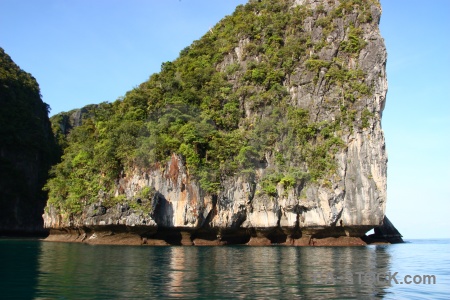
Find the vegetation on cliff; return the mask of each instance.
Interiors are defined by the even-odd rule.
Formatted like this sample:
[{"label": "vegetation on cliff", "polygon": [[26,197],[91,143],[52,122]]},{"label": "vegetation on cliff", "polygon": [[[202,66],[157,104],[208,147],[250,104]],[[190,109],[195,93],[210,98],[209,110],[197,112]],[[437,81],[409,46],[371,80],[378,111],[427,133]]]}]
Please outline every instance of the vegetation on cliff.
[{"label": "vegetation on cliff", "polygon": [[39,87],[35,79],[28,73],[20,69],[0,47],[0,185],[0,231],[16,232],[20,231],[27,232],[34,232],[42,230],[42,215],[47,197],[42,188],[47,179],[50,166],[56,162],[58,154],[50,126],[48,115],[49,106],[41,100]]},{"label": "vegetation on cliff", "polygon": [[[99,193],[113,199],[115,195],[116,180],[133,168],[156,168],[165,162],[174,153],[181,155],[192,179],[198,180],[202,189],[209,194],[216,194],[225,178],[239,174],[254,179],[257,169],[265,168],[264,177],[258,179],[262,192],[271,197],[277,197],[277,185],[283,185],[286,190],[310,182],[329,184],[326,178],[334,174],[336,167],[335,154],[345,146],[340,136],[367,127],[374,113],[365,108],[361,99],[371,94],[373,88],[366,82],[366,73],[354,62],[366,44],[361,26],[372,21],[371,5],[379,5],[377,1],[343,0],[332,10],[325,9],[324,5],[294,5],[294,1],[262,0],[238,7],[232,15],[225,18],[200,39],[181,51],[178,60],[163,63],[160,71],[113,103],[103,103],[85,108],[85,118],[67,134],[59,126],[68,113],[53,116],[53,128],[64,150],[61,162],[52,169],[52,177],[46,185],[49,195],[48,204],[68,213],[81,213],[86,205],[97,202]],[[322,108],[340,112],[329,118],[320,118],[307,107],[298,104],[290,91],[300,86],[314,95],[319,88],[334,92],[333,97],[323,99]],[[333,34],[338,31],[345,31],[345,38],[339,41],[333,40]],[[330,54],[335,43],[339,43],[337,50]],[[350,13],[357,17],[348,18]]]}]

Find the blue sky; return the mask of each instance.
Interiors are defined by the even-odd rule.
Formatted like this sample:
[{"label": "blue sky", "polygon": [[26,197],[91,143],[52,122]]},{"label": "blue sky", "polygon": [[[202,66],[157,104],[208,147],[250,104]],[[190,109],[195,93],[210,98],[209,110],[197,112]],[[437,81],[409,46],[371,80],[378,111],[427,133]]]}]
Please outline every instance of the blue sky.
[{"label": "blue sky", "polygon": [[[174,60],[182,49],[198,39],[226,15],[231,14],[238,4],[244,4],[246,0],[75,0],[0,0],[0,45],[20,67],[33,75],[40,85],[43,100],[51,106],[52,114],[81,107],[87,104],[115,100],[159,70],[162,62]],[[380,27],[387,46],[388,56],[387,69],[389,88],[382,124],[385,134],[389,159],[388,168],[388,192],[387,215],[406,239],[419,238],[450,238],[450,107],[450,19],[450,0],[381,0],[383,11]]]}]

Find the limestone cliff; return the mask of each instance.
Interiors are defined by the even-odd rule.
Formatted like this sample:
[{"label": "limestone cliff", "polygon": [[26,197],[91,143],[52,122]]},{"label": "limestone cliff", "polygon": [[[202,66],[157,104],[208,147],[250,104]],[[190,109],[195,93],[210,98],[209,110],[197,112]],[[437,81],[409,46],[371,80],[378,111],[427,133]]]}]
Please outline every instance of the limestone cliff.
[{"label": "limestone cliff", "polygon": [[56,145],[51,130],[48,115],[48,106],[41,99],[38,84],[32,76],[19,68],[5,52],[0,47],[0,183],[0,234],[41,234],[45,232],[41,216],[46,202],[46,195],[42,190],[44,184],[48,177],[49,168],[57,159]]},{"label": "limestone cliff", "polygon": [[[219,116],[210,113],[210,121],[195,125],[197,133],[213,123],[215,130],[224,132],[230,128],[240,133],[246,144],[236,151],[233,160],[221,159],[216,165],[210,162],[221,155],[212,144],[210,135],[205,141],[191,142],[186,138],[172,150],[170,142],[165,152],[167,159],[149,159],[142,163],[138,154],[129,162],[120,157],[114,161],[120,165],[110,190],[98,188],[95,195],[80,196],[75,213],[62,204],[69,196],[49,201],[44,218],[45,226],[61,232],[77,232],[83,239],[97,232],[134,232],[147,241],[153,239],[164,239],[162,232],[176,233],[183,243],[202,243],[249,242],[251,238],[269,242],[294,244],[303,239],[334,237],[361,237],[369,230],[380,225],[384,219],[386,200],[386,174],[387,158],[381,120],[387,89],[385,69],[386,51],[378,26],[381,14],[379,1],[323,0],[289,0],[278,2],[264,0],[250,2],[222,21],[199,41],[181,52],[179,61],[163,64],[161,76],[171,73],[174,80],[169,86],[157,75],[128,95],[122,103],[129,103],[124,113],[131,113],[129,108],[143,99],[147,120],[152,119],[152,111],[167,113],[167,103],[163,111],[157,99],[176,99],[175,91],[182,91],[191,106],[207,112],[216,104],[202,93],[216,80],[214,74],[188,89],[191,77],[220,73],[228,84],[214,97],[226,99],[219,103]],[[221,52],[212,58],[209,65],[202,61],[200,71],[185,79],[182,62],[195,56],[197,62],[207,54],[197,54],[201,43],[216,45]],[[243,30],[229,42],[222,33],[238,27]],[[154,153],[163,140],[145,148],[146,153]],[[240,15],[250,16],[247,24],[238,24]],[[238,167],[230,170],[226,167],[235,163]],[[226,123],[236,115],[236,123]],[[160,119],[151,126],[162,126]],[[196,99],[195,92],[203,96]]]}]

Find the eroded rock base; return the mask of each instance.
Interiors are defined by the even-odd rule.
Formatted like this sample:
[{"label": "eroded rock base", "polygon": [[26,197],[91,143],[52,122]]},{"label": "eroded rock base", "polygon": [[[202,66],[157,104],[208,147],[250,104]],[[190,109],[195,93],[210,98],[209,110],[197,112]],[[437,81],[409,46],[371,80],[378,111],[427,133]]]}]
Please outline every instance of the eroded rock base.
[{"label": "eroded rock base", "polygon": [[[219,229],[197,230],[191,230],[184,228],[162,228],[139,226],[141,227],[115,226],[109,226],[102,228],[73,228],[51,229],[46,241],[83,243],[95,245],[97,244],[114,245],[137,245],[160,246],[178,245],[189,246],[212,246],[235,245],[264,246],[278,245],[293,246],[362,246],[372,244],[389,244],[388,240],[378,239],[373,239],[363,234],[359,236],[353,234],[337,235],[342,232],[333,228],[313,230],[309,229],[303,232],[297,230],[276,228],[271,230],[266,229],[262,230],[252,229],[223,230]],[[354,234],[359,230],[353,230]]]}]

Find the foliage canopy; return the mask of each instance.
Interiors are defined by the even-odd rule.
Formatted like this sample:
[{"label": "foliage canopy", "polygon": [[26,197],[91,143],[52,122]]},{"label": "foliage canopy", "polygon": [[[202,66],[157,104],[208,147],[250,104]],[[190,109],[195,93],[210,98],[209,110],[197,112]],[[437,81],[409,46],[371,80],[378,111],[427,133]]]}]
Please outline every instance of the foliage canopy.
[{"label": "foliage canopy", "polygon": [[[65,148],[61,163],[52,169],[53,178],[47,182],[50,204],[72,212],[81,212],[84,205],[94,202],[99,192],[113,194],[116,179],[124,172],[133,167],[147,168],[166,162],[173,152],[182,156],[190,175],[199,181],[204,191],[215,194],[226,177],[237,175],[254,176],[256,169],[269,165],[266,177],[261,180],[262,191],[271,196],[277,196],[274,186],[281,184],[287,189],[309,180],[319,180],[336,169],[334,154],[344,146],[338,133],[346,128],[350,130],[356,125],[352,107],[361,97],[370,93],[370,88],[364,82],[364,73],[360,70],[347,68],[343,62],[359,53],[365,46],[360,25],[371,20],[367,15],[372,1],[343,0],[335,10],[328,12],[322,7],[313,10],[305,6],[292,7],[291,1],[265,0],[238,6],[233,14],[220,21],[212,30],[183,50],[175,61],[162,63],[160,71],[116,101],[89,107],[86,119],[66,136],[57,126],[53,126]],[[312,74],[314,86],[323,70],[328,86],[338,87],[342,93],[335,101],[343,113],[334,120],[317,122],[307,109],[296,107],[289,94],[290,78],[300,71]],[[348,39],[340,44],[340,60],[326,60],[310,54],[327,46],[326,34],[336,29],[335,18],[345,18],[345,12],[358,8],[362,17],[349,27]],[[317,19],[316,25],[323,31],[322,40],[314,42],[310,31],[304,29],[305,20],[313,16]],[[67,113],[52,118],[57,125]],[[366,112],[364,126],[371,116]]]}]

